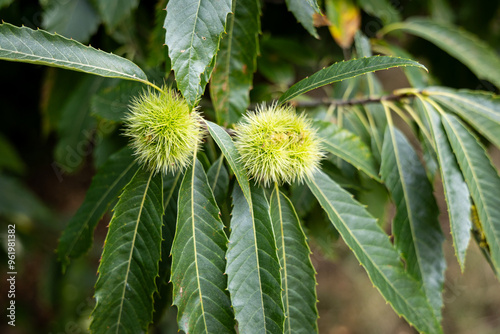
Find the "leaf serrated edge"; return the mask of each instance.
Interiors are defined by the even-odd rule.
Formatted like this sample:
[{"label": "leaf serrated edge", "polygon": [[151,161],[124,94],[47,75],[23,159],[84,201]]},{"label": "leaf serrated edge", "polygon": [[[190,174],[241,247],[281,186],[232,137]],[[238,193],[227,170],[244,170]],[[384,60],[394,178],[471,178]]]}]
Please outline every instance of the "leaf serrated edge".
[{"label": "leaf serrated edge", "polygon": [[[42,29],[38,28],[35,30],[25,26],[24,24],[20,27],[7,23],[2,20],[0,27],[5,26],[10,30],[25,31],[29,34],[33,32],[38,32],[47,40],[47,36],[56,37],[67,43],[72,43],[79,48],[82,47],[105,56],[113,56],[122,61],[136,67],[141,72],[137,73],[144,76],[140,77],[135,74],[132,75],[107,68],[100,67],[82,63],[77,63],[64,60],[39,56],[39,55],[23,53],[16,51],[1,49],[0,50],[1,51],[22,55],[28,55],[31,57],[39,58],[41,60],[33,60],[15,59],[0,57],[0,59],[9,61],[26,63],[37,64],[54,67],[106,77],[113,78],[117,78],[141,82],[154,88],[160,90],[156,85],[148,80],[146,74],[133,62],[123,57],[94,48],[90,44],[87,46],[71,38],[68,38],[56,33],[51,33]],[[62,63],[67,63],[68,65],[75,64],[85,68],[94,69],[115,73],[117,75],[105,75],[68,66],[60,65],[49,62],[50,59]],[[40,42],[37,43],[41,46]]]},{"label": "leaf serrated edge", "polygon": [[[404,313],[400,313],[394,306],[394,304],[391,300],[387,300],[379,287],[373,282],[373,278],[371,274],[366,270],[365,271],[369,278],[372,283],[374,288],[376,288],[380,295],[384,296],[384,300],[386,300],[386,303],[390,305],[397,315],[404,318],[412,326],[416,325],[410,321]],[[399,290],[395,289],[392,283],[384,272],[380,269],[378,263],[375,267],[378,273],[383,277],[385,282],[390,286],[391,286],[393,291],[406,303],[404,304],[411,306],[403,296],[399,292]],[[422,284],[414,278],[410,276],[403,271],[400,272],[409,280],[415,282],[415,287]],[[320,191],[324,198],[326,197],[321,189],[317,185],[314,178],[307,179],[307,183],[312,182],[315,186]],[[341,217],[336,209],[332,206],[330,206],[334,211],[337,217]],[[353,234],[349,231],[350,235],[358,242],[358,245],[362,245],[357,238],[354,238]],[[360,265],[362,265],[360,260],[357,254],[353,252]],[[374,221],[378,227],[378,219],[371,217]],[[355,201],[353,194],[348,193],[351,199]],[[429,311],[434,315],[432,309],[429,304]],[[427,300],[424,295],[422,297],[426,302]],[[420,314],[416,308],[414,312]],[[344,220],[342,219],[343,224],[347,226]],[[348,246],[352,252],[352,248],[348,245]],[[375,263],[372,259],[370,262]],[[438,332],[438,333],[442,333],[442,330]],[[366,251],[363,253],[368,254]],[[384,234],[386,233],[382,231]]]},{"label": "leaf serrated edge", "polygon": [[[399,64],[396,66],[391,66],[375,70],[371,70],[360,74],[357,74],[349,78],[352,78],[382,70],[385,70],[396,67],[405,67],[412,66],[424,69],[427,73],[429,71],[425,66],[415,61],[408,59],[400,57],[394,56],[388,56],[374,55],[376,56],[364,57],[358,58],[345,61],[345,60],[340,61],[333,64],[327,67],[323,67],[322,69],[303,79],[295,84],[282,94],[277,103],[280,105],[292,99],[313,89],[319,88],[323,82],[329,82],[323,85],[340,81],[347,80],[348,78],[340,80],[332,81],[327,80],[319,81],[315,84],[320,83],[320,86],[307,90],[302,91],[298,91],[287,96],[283,100],[283,96],[296,85],[300,83],[303,80],[307,79],[323,70],[336,65],[339,64],[347,63],[369,58],[389,58],[396,59],[405,60],[409,62],[413,62],[413,64],[410,63],[406,64]],[[354,71],[342,72],[343,75],[350,73]]]}]

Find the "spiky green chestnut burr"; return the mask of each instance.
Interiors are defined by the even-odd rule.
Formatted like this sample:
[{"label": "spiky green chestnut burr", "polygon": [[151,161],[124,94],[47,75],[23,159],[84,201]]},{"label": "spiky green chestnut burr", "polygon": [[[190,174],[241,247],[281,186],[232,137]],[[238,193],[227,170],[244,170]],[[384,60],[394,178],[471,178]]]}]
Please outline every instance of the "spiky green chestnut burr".
[{"label": "spiky green chestnut burr", "polygon": [[289,106],[278,106],[274,104],[269,106],[263,105],[257,108],[256,112],[248,113],[237,126],[237,136],[235,144],[240,154],[241,160],[246,168],[250,177],[266,186],[272,183],[291,183],[297,180],[301,182],[312,174],[318,167],[323,156],[319,139],[309,120],[303,114],[297,115],[294,108]]},{"label": "spiky green chestnut burr", "polygon": [[161,92],[149,89],[143,93],[131,103],[130,112],[125,120],[125,135],[130,137],[131,143],[138,161],[146,166],[151,171],[168,173],[183,169],[190,164],[195,150],[200,144],[203,138],[203,129],[200,124],[201,117],[196,110],[190,110],[186,101],[172,90],[164,87]]}]

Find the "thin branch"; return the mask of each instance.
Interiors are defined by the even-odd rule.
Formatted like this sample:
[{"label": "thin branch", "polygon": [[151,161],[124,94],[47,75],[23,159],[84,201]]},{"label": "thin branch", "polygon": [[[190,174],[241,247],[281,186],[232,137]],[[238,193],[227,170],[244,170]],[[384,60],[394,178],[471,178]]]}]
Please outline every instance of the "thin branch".
[{"label": "thin branch", "polygon": [[383,101],[397,101],[406,98],[410,97],[414,97],[414,93],[402,93],[400,94],[393,94],[376,97],[361,99],[344,100],[332,99],[327,98],[307,101],[297,101],[290,103],[296,107],[313,107],[323,105],[345,106],[362,105],[372,103],[379,103]]},{"label": "thin branch", "polygon": [[[395,93],[378,97],[373,97],[361,99],[342,100],[338,99],[332,99],[326,98],[307,101],[296,101],[289,103],[295,107],[313,107],[322,105],[339,106],[346,106],[361,105],[373,103],[380,103],[384,101],[397,101],[401,100],[405,98],[411,98],[415,97],[415,94],[421,92],[414,89],[402,89]],[[222,127],[232,138],[236,135],[236,131],[228,128]],[[252,103],[247,110],[255,110],[257,104]],[[208,131],[208,128],[205,122],[202,122],[202,126]],[[202,107],[207,107],[210,105],[202,103]]]}]

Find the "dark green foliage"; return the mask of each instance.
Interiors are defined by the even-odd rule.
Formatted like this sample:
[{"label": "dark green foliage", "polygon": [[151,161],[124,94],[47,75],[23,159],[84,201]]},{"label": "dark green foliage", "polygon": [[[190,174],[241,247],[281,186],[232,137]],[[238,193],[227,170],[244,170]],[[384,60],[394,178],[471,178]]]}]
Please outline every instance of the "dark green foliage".
[{"label": "dark green foliage", "polygon": [[[11,109],[19,102],[7,95],[3,100],[6,115],[15,120],[0,125],[0,218],[28,230],[38,224],[58,233],[59,219],[21,182],[22,178],[38,191],[47,186],[36,172],[39,155],[52,158],[45,145],[54,152],[52,166],[60,183],[72,172],[91,173],[98,166],[84,200],[63,231],[56,251],[60,264],[52,271],[66,271],[68,282],[95,281],[94,275],[75,277],[87,252],[95,265],[102,251],[94,297],[83,309],[92,310],[90,328],[91,333],[171,333],[178,329],[187,333],[319,333],[315,272],[310,249],[336,259],[336,243],[345,243],[387,303],[419,333],[442,334],[446,261],[443,249],[444,236],[437,206],[435,184],[442,183],[455,254],[464,272],[471,232],[495,272],[500,272],[500,178],[488,146],[500,147],[500,98],[481,89],[498,90],[500,61],[492,35],[484,34],[484,41],[457,25],[469,22],[443,0],[400,11],[389,1],[338,1],[355,9],[348,13],[336,12],[335,34],[342,34],[355,45],[332,46],[322,5],[315,0],[288,0],[282,3],[253,0],[161,0],[153,4],[136,1],[79,0],[65,3],[42,2],[43,30],[6,23],[0,24],[0,60],[58,67],[35,79],[41,82],[41,126],[27,121],[29,113]],[[321,145],[322,164],[311,168],[303,184],[275,184],[270,177],[259,177],[271,184],[260,184],[245,168],[248,157],[243,154],[241,117],[261,103],[277,106],[288,103],[309,118]],[[161,91],[161,86],[177,88],[186,108],[178,113],[203,130],[203,142],[174,174],[169,166],[177,164],[172,147],[183,127],[173,126],[162,146],[154,145],[166,136],[156,130],[172,120],[171,116],[156,122],[146,119],[138,138],[144,146],[124,147],[124,129],[136,124],[127,114],[142,90]],[[275,132],[272,126],[268,138],[252,133],[258,150],[275,144],[277,156],[283,136],[301,148],[309,133]],[[137,158],[147,161],[152,154],[168,163],[155,173],[141,167]],[[46,137],[34,146],[16,137],[41,128]],[[0,0],[0,12],[15,18],[20,4]],[[454,64],[449,55],[462,62],[449,77],[433,77],[440,69]],[[51,323],[66,323],[69,301],[64,302]],[[459,74],[456,87],[428,87],[429,83],[450,80]],[[51,274],[52,301],[61,299],[55,287],[64,276]],[[407,77],[410,87],[387,91],[400,76]],[[439,55],[424,54],[429,42],[445,51]],[[112,217],[107,230],[97,224],[111,208]],[[296,156],[291,153],[282,170],[292,172]],[[428,10],[435,19],[406,17]],[[48,325],[38,331],[61,331],[60,325]],[[60,75],[60,69],[83,72],[77,75]],[[385,37],[391,31],[400,31],[397,41]],[[417,49],[427,67],[413,59]],[[92,293],[82,288],[76,300]],[[405,40],[405,32],[422,38]],[[79,326],[89,315],[81,311]],[[107,232],[103,248],[92,240],[102,241]],[[29,130],[15,128],[19,122]],[[42,71],[31,64],[30,70]]]}]

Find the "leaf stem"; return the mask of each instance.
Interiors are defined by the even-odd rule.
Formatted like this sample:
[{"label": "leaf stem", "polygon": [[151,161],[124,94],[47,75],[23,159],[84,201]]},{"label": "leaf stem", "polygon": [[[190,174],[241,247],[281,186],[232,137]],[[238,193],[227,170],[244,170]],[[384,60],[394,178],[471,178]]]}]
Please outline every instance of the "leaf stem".
[{"label": "leaf stem", "polygon": [[153,83],[149,81],[145,80],[141,80],[142,83],[146,84],[159,91],[159,92],[163,92],[163,90],[159,87]]}]

